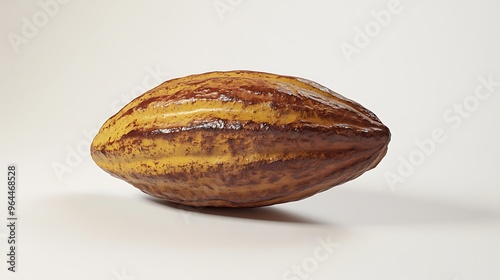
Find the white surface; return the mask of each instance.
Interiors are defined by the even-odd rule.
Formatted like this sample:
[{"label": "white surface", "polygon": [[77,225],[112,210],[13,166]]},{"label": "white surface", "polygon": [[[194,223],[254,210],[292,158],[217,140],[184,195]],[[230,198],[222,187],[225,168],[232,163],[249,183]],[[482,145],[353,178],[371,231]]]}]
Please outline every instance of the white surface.
[{"label": "white surface", "polygon": [[[416,279],[437,280],[500,279],[500,171],[499,127],[500,85],[493,85],[491,93],[480,100],[473,97],[482,77],[500,82],[500,22],[498,1],[341,1],[74,1],[44,9],[37,1],[1,1],[0,8],[2,40],[0,44],[0,89],[2,96],[0,152],[0,216],[6,221],[6,165],[16,163],[19,170],[18,273],[10,273],[4,260],[0,266],[0,279],[295,279]],[[364,105],[377,114],[393,133],[389,153],[379,166],[356,180],[303,201],[253,210],[187,210],[155,202],[132,187],[102,172],[88,156],[89,139],[103,121],[139,93],[167,79],[205,71],[248,69],[298,76],[316,81]],[[358,40],[359,51],[348,58],[342,51],[343,42],[355,46],[356,28],[373,28],[369,45]],[[416,141],[430,138],[436,129],[443,134],[428,155],[420,159]],[[412,154],[418,164],[410,175],[398,172],[401,159],[408,160]],[[378,31],[372,11],[380,15],[389,8],[395,11]],[[7,228],[0,227],[0,259],[6,259]],[[404,177],[404,181],[391,186],[385,177],[388,172]],[[41,26],[35,30],[23,30],[26,20],[33,22],[34,15]],[[470,110],[461,116],[452,110],[465,101]],[[9,42],[13,32],[26,38],[19,46]],[[213,3],[226,3],[230,9],[218,15]],[[65,165],[68,171],[58,176],[52,166]]]}]

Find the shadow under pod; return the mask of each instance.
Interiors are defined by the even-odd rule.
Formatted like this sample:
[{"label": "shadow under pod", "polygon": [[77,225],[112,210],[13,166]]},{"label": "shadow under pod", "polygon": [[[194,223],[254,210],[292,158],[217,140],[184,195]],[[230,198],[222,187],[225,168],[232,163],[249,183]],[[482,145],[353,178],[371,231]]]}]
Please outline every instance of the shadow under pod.
[{"label": "shadow under pod", "polygon": [[215,207],[195,207],[183,205],[163,200],[157,198],[147,197],[147,199],[154,202],[171,208],[184,210],[190,212],[227,217],[247,219],[266,221],[292,223],[303,224],[321,225],[326,223],[292,212],[286,209],[282,209],[272,206],[249,208],[227,208],[223,207],[219,208]]}]

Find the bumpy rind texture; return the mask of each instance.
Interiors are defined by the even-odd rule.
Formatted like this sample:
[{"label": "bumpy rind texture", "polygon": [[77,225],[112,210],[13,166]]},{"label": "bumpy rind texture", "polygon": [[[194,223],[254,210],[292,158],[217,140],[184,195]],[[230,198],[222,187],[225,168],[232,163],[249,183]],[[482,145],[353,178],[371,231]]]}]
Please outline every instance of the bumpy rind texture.
[{"label": "bumpy rind texture", "polygon": [[390,138],[390,131],[374,114],[359,104],[314,82],[299,78],[252,71],[230,71],[226,72],[213,72],[169,80],[135,99],[104,123],[91,146],[91,156],[98,166],[112,175],[128,182],[147,194],[176,203],[193,206],[240,207],[256,207],[299,200],[356,178],[366,171],[375,167],[385,155]]}]

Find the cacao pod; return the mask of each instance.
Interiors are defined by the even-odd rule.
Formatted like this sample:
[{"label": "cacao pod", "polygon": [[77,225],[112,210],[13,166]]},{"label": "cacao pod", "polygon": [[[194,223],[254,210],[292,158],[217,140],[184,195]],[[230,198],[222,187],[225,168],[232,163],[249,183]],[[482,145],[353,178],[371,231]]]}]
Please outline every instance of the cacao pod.
[{"label": "cacao pod", "polygon": [[110,174],[131,184],[147,194],[176,203],[193,206],[238,207],[255,207],[300,200],[353,179],[377,165],[385,155],[390,138],[390,131],[374,114],[359,104],[325,87],[306,79],[251,71],[229,71],[205,73],[169,80],[137,97],[104,123],[91,145],[91,155],[96,164]]}]

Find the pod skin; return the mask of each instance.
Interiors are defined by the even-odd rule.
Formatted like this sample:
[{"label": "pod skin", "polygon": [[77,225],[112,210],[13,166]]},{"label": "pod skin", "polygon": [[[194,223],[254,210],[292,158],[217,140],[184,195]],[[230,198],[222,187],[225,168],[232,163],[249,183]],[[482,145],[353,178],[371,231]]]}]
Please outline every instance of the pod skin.
[{"label": "pod skin", "polygon": [[301,78],[249,71],[229,71],[199,74],[167,81],[133,100],[103,124],[91,145],[91,155],[96,164],[108,173],[129,183],[147,194],[172,202],[192,206],[239,207],[255,207],[300,200],[353,179],[376,166],[385,155],[390,138],[390,131],[374,114],[359,104],[314,82]]}]

